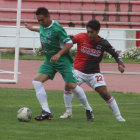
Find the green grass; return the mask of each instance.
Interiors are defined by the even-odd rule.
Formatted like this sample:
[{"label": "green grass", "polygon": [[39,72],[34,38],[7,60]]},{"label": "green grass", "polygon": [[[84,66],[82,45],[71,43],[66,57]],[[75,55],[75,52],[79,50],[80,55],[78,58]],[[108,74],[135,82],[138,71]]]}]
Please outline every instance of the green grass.
[{"label": "green grass", "polygon": [[[122,94],[124,93],[110,93],[114,96],[118,103],[122,114],[127,121],[124,123],[117,122],[111,111],[109,109],[104,101],[100,97],[97,93],[89,92],[86,93],[88,99],[90,103],[94,110],[95,118],[95,122],[86,122],[85,109],[81,106],[79,101],[75,97],[73,103],[73,119],[59,119],[59,117],[65,110],[63,99],[63,91],[47,91],[49,105],[53,115],[54,115],[54,119],[50,121],[46,120],[41,122],[38,122],[33,119],[38,114],[41,110],[40,106],[37,100],[35,95],[34,90],[31,90],[0,88],[0,140],[45,140],[49,139],[50,140],[139,140],[140,138],[140,95],[132,93]],[[19,122],[16,117],[18,109],[25,106],[29,107],[33,113],[33,117],[30,122]]]},{"label": "green grass", "polygon": [[[20,60],[44,60],[44,56],[38,56],[28,55],[24,55],[20,54],[19,57]],[[10,53],[5,54],[7,53],[5,53],[1,55],[1,58],[4,59],[14,59],[14,54]]]},{"label": "green grass", "polygon": [[[129,59],[123,58],[123,62],[126,64],[140,64],[140,59],[135,60],[137,59]],[[109,59],[103,59],[102,62],[105,63],[116,63],[115,59],[111,58]]]},{"label": "green grass", "polygon": [[[19,55],[19,59],[22,60],[44,60],[44,56],[39,56],[25,55],[21,55],[23,54]],[[123,62],[127,64],[140,64],[140,59],[137,60],[133,59],[123,59]],[[14,54],[7,53],[9,54],[3,53],[5,54],[2,54],[1,58],[4,59],[14,59]],[[108,59],[103,59],[102,62],[105,63],[116,63],[116,61],[112,58]]]}]

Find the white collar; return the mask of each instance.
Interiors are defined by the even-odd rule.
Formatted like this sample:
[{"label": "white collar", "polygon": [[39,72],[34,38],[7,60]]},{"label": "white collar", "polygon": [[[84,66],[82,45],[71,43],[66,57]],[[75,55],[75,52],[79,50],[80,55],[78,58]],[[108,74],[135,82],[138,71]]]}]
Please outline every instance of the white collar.
[{"label": "white collar", "polygon": [[54,20],[52,20],[52,24],[47,27],[44,27],[44,29],[51,28],[53,26],[54,22]]}]

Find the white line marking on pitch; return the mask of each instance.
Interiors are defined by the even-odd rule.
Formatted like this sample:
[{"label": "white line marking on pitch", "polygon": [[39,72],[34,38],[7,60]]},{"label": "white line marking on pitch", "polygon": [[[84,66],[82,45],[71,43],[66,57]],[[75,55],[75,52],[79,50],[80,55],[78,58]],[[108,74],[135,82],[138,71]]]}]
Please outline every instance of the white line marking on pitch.
[{"label": "white line marking on pitch", "polygon": [[[117,104],[124,105],[136,105],[140,104],[140,103],[119,103]],[[106,105],[108,104],[91,104],[89,105],[99,106]],[[82,104],[78,104],[76,105],[71,105],[74,106],[82,106]]]}]

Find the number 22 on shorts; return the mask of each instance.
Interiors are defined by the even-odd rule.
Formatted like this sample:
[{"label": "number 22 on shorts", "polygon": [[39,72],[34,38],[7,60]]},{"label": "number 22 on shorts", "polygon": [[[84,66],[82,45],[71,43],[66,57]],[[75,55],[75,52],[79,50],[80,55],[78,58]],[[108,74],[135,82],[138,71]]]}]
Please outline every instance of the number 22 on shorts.
[{"label": "number 22 on shorts", "polygon": [[96,76],[97,82],[99,81],[103,81],[103,79],[102,75],[98,75]]}]

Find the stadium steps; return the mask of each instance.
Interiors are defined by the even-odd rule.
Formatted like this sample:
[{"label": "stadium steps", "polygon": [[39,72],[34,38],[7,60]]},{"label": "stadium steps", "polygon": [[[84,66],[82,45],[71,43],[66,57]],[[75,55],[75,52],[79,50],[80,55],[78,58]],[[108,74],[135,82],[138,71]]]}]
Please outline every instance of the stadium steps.
[{"label": "stadium steps", "polygon": [[[128,25],[128,22],[103,22],[101,21],[102,28],[107,28],[105,27],[112,28],[119,28],[117,27],[126,28],[132,27],[136,29],[136,28],[140,27],[140,23],[132,22],[131,21]],[[65,20],[56,20],[60,23],[61,23],[62,26],[67,27],[85,27],[85,26],[88,21],[72,21],[72,22]],[[0,21],[1,25],[12,25],[14,26],[16,22],[16,19],[4,19],[0,18]],[[38,26],[38,22],[37,24],[36,20],[32,19],[22,19],[21,22],[23,24],[20,24],[24,26],[24,23],[29,23],[35,26]]]},{"label": "stadium steps", "polygon": [[[88,20],[93,19],[97,19],[101,21],[102,28],[108,27],[109,28],[140,28],[140,2],[135,0],[135,1],[130,0],[130,1],[125,0],[119,1],[112,0],[110,1],[103,0],[99,1],[95,0],[85,0],[87,1],[79,0],[21,0],[23,1],[22,6],[22,14],[21,19],[22,17],[22,23],[21,25],[26,22],[31,23],[34,25],[38,25],[37,21],[36,21],[34,13],[36,8],[43,6],[47,7],[50,11],[51,17],[56,20],[60,22],[63,26],[80,27],[84,27]],[[11,0],[1,0],[0,3],[0,24],[9,25],[15,25],[16,21],[16,11],[17,1],[15,0],[9,1]]]}]

